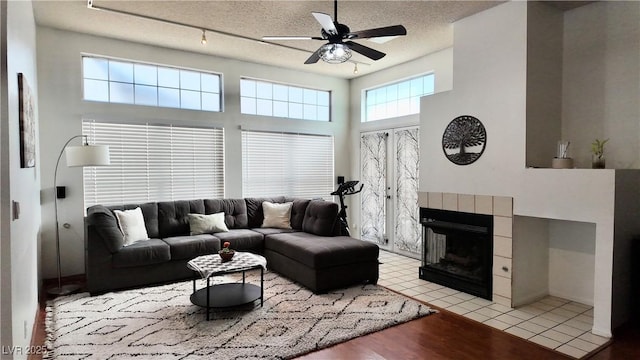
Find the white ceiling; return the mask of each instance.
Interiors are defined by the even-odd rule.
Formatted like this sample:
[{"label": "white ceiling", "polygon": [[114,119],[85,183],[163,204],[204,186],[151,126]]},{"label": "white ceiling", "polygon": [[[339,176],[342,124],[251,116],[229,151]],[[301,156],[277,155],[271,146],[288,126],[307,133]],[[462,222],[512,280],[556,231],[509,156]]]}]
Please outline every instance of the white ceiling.
[{"label": "white ceiling", "polygon": [[[132,0],[128,1],[94,0],[93,5],[191,25],[196,28],[191,28],[145,18],[87,8],[87,0],[61,1],[37,1],[33,3],[35,18],[38,25],[183,50],[273,65],[344,78],[353,78],[409,61],[451,46],[453,39],[452,23],[460,19],[497,5],[502,1],[406,1],[396,0],[378,1],[338,0],[338,20],[355,31],[400,24],[405,26],[408,34],[383,44],[361,39],[357,42],[388,54],[382,60],[374,61],[355,53],[351,59],[359,63],[357,76],[353,74],[354,63],[329,64],[321,62],[305,66],[304,62],[324,41],[313,40],[273,41],[277,43],[302,49],[298,50],[260,43],[261,36],[270,35],[287,35],[320,36],[321,28],[310,12],[323,12],[334,16],[333,1],[319,0],[289,1],[156,1]],[[241,39],[236,37],[207,32],[208,44],[200,45],[201,27],[239,35],[256,40]]]}]

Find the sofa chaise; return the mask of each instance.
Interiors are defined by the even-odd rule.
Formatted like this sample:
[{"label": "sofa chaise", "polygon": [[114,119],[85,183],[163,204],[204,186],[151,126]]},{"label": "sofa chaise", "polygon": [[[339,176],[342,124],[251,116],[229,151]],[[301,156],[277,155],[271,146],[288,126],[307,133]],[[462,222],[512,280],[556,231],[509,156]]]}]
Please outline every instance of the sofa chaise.
[{"label": "sofa chaise", "polygon": [[[217,253],[223,242],[229,242],[234,250],[251,252],[264,255],[269,269],[287,277],[318,293],[363,282],[377,283],[379,247],[372,243],[344,236],[339,236],[338,205],[330,201],[296,199],[281,197],[269,198],[221,199],[206,199],[182,201],[157,202],[106,207],[99,204],[88,208],[85,223],[85,262],[88,290],[92,295],[109,291],[189,279],[194,278],[194,273],[186,267],[186,263],[197,256]],[[125,245],[125,239],[117,218],[117,212],[136,209],[141,210],[148,239]],[[224,213],[225,231],[191,235],[190,216]],[[269,205],[290,203],[289,227],[265,227],[264,202]]]}]

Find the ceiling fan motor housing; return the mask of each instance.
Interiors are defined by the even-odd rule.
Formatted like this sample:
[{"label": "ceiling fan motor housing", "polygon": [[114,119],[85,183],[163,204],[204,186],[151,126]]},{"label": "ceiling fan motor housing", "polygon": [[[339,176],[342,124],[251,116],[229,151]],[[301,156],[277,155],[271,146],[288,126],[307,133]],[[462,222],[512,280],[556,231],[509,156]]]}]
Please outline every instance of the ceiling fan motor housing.
[{"label": "ceiling fan motor housing", "polygon": [[327,33],[323,28],[321,31],[322,37],[327,40],[331,43],[337,43],[342,42],[342,41],[346,36],[346,35],[350,33],[350,29],[347,25],[336,23],[334,23],[337,30],[337,34],[331,34]]}]

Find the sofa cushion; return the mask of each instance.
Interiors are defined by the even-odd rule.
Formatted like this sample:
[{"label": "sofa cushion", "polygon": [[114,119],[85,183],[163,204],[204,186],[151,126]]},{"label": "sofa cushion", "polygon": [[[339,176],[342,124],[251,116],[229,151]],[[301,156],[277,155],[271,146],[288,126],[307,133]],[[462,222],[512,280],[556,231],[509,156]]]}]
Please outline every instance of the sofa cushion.
[{"label": "sofa cushion", "polygon": [[224,212],[225,216],[225,222],[228,228],[248,228],[247,208],[244,199],[204,199],[204,206],[205,214],[211,214],[220,212]]},{"label": "sofa cushion", "polygon": [[215,233],[214,235],[223,243],[229,241],[231,249],[241,251],[251,250],[261,252],[263,248],[264,235],[248,229],[230,229],[230,232]]},{"label": "sofa cushion", "polygon": [[286,233],[297,232],[297,230],[291,229],[270,228],[253,228],[252,231],[257,232],[264,235],[270,235],[275,234]]},{"label": "sofa cushion", "polygon": [[244,198],[245,202],[247,211],[248,221],[248,228],[257,228],[261,227],[264,217],[262,202],[267,201],[274,203],[281,203],[285,202],[285,196],[278,196],[280,197],[264,198]]},{"label": "sofa cushion", "polygon": [[319,200],[312,200],[307,206],[302,226],[302,231],[312,234],[323,236],[330,236],[334,235],[334,228],[337,221],[338,211],[338,205],[332,202]]},{"label": "sofa cushion", "polygon": [[291,214],[291,227],[296,230],[302,230],[302,226],[307,207],[311,200],[305,199],[294,199]]},{"label": "sofa cushion", "polygon": [[202,234],[200,235],[171,237],[163,239],[170,247],[171,260],[191,259],[201,255],[216,253],[220,248],[221,240],[211,234]]},{"label": "sofa cushion", "polygon": [[193,213],[204,214],[204,205],[203,200],[190,200],[188,201],[180,201],[158,202],[158,213],[159,235],[160,238],[165,238],[175,236],[184,236],[189,235],[190,231],[188,220],[188,214]]},{"label": "sofa cushion", "polygon": [[129,246],[123,248],[113,255],[113,267],[119,268],[128,267],[134,267],[162,263],[171,260],[170,247],[167,243],[159,239],[151,239],[149,240],[135,243]]},{"label": "sofa cushion", "polygon": [[265,236],[265,249],[276,252],[314,269],[320,269],[329,267],[378,260],[379,250],[378,246],[372,243],[344,236],[328,237],[320,237],[312,234],[301,232],[284,233]]}]

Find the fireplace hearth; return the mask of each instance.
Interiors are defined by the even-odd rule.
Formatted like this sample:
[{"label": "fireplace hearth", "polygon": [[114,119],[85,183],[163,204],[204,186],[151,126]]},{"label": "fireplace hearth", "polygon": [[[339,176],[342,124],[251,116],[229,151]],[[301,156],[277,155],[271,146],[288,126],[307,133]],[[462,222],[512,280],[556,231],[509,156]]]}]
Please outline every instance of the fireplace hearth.
[{"label": "fireplace hearth", "polygon": [[419,269],[419,277],[423,279],[490,300],[492,296],[493,223],[493,216],[426,208],[420,208],[420,221],[423,227],[422,265]]}]

